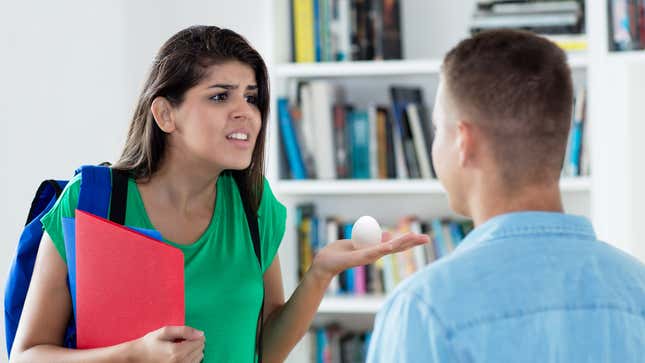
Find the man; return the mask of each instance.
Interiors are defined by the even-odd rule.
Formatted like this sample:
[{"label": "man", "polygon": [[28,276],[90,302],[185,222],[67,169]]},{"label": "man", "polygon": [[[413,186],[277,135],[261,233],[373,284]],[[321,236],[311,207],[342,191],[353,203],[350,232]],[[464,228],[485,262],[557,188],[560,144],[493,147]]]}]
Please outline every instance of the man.
[{"label": "man", "polygon": [[476,227],[451,255],[427,267],[402,284],[388,300],[378,315],[368,355],[368,362],[632,362],[645,362],[645,267],[635,259],[598,240],[588,219],[563,213],[558,181],[564,156],[571,119],[573,86],[564,52],[549,41],[526,32],[502,30],[482,33],[461,42],[445,56],[433,117],[436,130],[433,148],[433,159],[437,174],[448,193],[451,206],[455,211],[473,219]]}]

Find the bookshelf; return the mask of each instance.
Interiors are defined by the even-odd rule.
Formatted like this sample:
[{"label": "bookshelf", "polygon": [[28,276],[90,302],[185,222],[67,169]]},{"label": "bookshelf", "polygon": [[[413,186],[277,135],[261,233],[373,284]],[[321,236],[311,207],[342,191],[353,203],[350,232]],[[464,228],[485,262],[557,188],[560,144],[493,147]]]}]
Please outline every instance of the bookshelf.
[{"label": "bookshelf", "polygon": [[[381,223],[392,224],[403,215],[416,214],[423,218],[456,217],[450,209],[445,191],[436,179],[336,180],[289,180],[280,178],[280,146],[278,142],[277,97],[287,96],[295,80],[328,80],[344,87],[350,96],[348,101],[361,105],[371,102],[388,103],[387,87],[391,84],[418,85],[423,88],[425,104],[432,107],[438,81],[442,56],[461,39],[468,36],[468,25],[475,1],[439,1],[409,0],[401,1],[403,60],[302,63],[291,63],[291,38],[289,0],[277,0],[273,9],[272,51],[270,68],[274,109],[268,147],[269,159],[267,174],[275,194],[288,209],[287,228],[280,254],[287,296],[293,291],[298,281],[298,255],[295,214],[296,206],[303,202],[314,202],[321,216],[340,215],[349,220],[365,214],[374,215]],[[617,130],[609,132],[597,106],[588,103],[586,123],[591,126],[591,176],[569,177],[561,179],[563,201],[567,212],[584,215],[592,219],[600,237],[609,240],[619,239],[627,234],[618,232],[627,225],[622,214],[610,216],[612,210],[630,205],[622,187],[617,187],[613,173],[617,163],[608,161],[610,157],[625,157],[624,147],[617,138],[606,142],[595,142],[607,135],[617,135]],[[591,31],[589,26],[599,27],[606,10],[599,2],[586,1],[586,34],[579,39],[588,43],[588,50],[567,53],[576,87],[585,86],[591,99],[598,99],[612,90],[603,88],[599,64],[611,57],[621,59],[616,62],[645,60],[642,52],[608,56],[606,32]],[[376,313],[385,300],[384,296],[343,296],[326,296],[318,310],[315,325],[338,323],[351,329],[369,329]],[[311,353],[304,343],[299,345],[289,357],[289,362],[305,362]],[[630,250],[630,246],[617,243],[619,247]]]}]

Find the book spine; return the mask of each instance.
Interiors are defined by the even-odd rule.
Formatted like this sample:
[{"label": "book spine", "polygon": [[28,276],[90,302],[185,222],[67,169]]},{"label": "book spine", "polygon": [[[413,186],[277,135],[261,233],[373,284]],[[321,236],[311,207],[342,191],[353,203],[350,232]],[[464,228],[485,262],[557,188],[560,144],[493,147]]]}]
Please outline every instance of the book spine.
[{"label": "book spine", "polygon": [[333,89],[331,84],[326,81],[314,81],[310,83],[312,95],[314,119],[315,137],[319,140],[324,140],[327,142],[317,142],[315,152],[316,160],[315,162],[317,170],[316,174],[319,179],[336,179],[336,174],[335,157],[333,147],[333,123],[332,110],[334,102],[332,98]]},{"label": "book spine", "polygon": [[287,157],[291,170],[294,179],[306,179],[306,173],[303,160],[301,155],[300,150],[289,112],[288,105],[288,100],[284,99],[279,99],[278,104],[279,122]]},{"label": "book spine", "polygon": [[292,0],[293,15],[292,16],[293,27],[292,31],[295,45],[295,61],[299,63],[315,61],[315,47],[313,10],[313,0]]},{"label": "book spine", "polygon": [[351,44],[352,28],[350,20],[351,14],[351,5],[350,0],[338,0],[338,50],[336,59],[339,61],[346,61],[351,60],[352,49]]},{"label": "book spine", "polygon": [[313,24],[314,28],[314,38],[315,62],[322,62],[322,31],[321,6],[320,4],[322,0],[313,0],[313,16],[314,20]]},{"label": "book spine", "polygon": [[368,119],[369,137],[368,141],[369,151],[369,174],[370,178],[379,178],[379,162],[378,143],[377,130],[378,126],[377,115],[377,110],[376,106],[371,106],[368,110]]},{"label": "book spine", "polygon": [[429,154],[426,148],[426,143],[420,120],[418,108],[416,104],[411,103],[407,107],[407,112],[414,146],[420,169],[420,174],[422,178],[428,179],[432,178],[432,174],[430,162],[428,156]]},{"label": "book spine", "polygon": [[376,140],[377,148],[378,178],[382,179],[386,179],[388,176],[388,152],[387,148],[388,144],[387,139],[387,111],[379,107],[376,113],[376,134],[377,142]]},{"label": "book spine", "polygon": [[383,59],[402,59],[402,52],[401,41],[402,37],[401,32],[401,26],[399,0],[382,0],[382,11],[383,33],[382,37],[383,51]]},{"label": "book spine", "polygon": [[350,114],[351,136],[353,142],[352,145],[352,177],[356,179],[365,179],[370,178],[370,167],[369,134],[369,122],[367,112],[363,111],[355,111]]},{"label": "book spine", "polygon": [[348,140],[346,133],[346,110],[345,105],[338,103],[334,105],[334,146],[336,158],[336,170],[338,178],[349,178],[348,157],[347,145],[346,141]]}]

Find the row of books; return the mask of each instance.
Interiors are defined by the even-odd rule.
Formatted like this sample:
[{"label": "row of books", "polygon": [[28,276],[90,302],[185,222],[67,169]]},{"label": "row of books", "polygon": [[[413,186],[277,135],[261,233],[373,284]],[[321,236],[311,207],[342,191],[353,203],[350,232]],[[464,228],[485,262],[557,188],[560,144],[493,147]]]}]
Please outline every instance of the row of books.
[{"label": "row of books", "polygon": [[303,339],[310,353],[310,362],[317,363],[362,363],[366,361],[372,331],[352,331],[343,329],[336,325],[329,325],[329,326],[313,329],[309,331]]},{"label": "row of books", "polygon": [[[418,87],[390,86],[391,106],[381,105],[372,105],[366,108],[356,108],[344,101],[343,89],[325,79],[299,83],[292,99],[282,98],[278,99],[278,113],[281,151],[280,172],[281,179],[396,179],[421,178],[428,179],[436,177],[432,161],[431,150],[434,137],[428,108],[424,105],[422,88]],[[586,88],[580,87],[576,92],[572,123],[562,175],[566,177],[589,175],[588,129],[586,125]]]},{"label": "row of books", "polygon": [[366,108],[357,108],[343,100],[343,89],[328,81],[317,80],[299,84],[295,99],[280,98],[278,102],[278,116],[283,157],[281,175],[282,179],[342,179],[431,178],[435,177],[431,155],[433,136],[429,112],[423,101],[423,93],[421,87],[390,86],[391,105],[372,105]]},{"label": "row of books", "polygon": [[611,50],[619,51],[623,51],[645,49],[645,0],[608,0],[609,46]]},{"label": "row of books", "polygon": [[[353,295],[378,294],[386,294],[392,291],[397,284],[425,266],[450,253],[473,228],[472,222],[443,219],[434,219],[427,221],[423,221],[413,215],[401,219],[395,227],[384,229],[390,231],[395,235],[410,232],[427,234],[432,239],[430,243],[402,252],[385,256],[372,265],[361,266],[349,269],[338,275],[331,283],[327,292],[330,295],[348,294]],[[340,239],[351,239],[352,223],[335,217],[319,218],[314,204],[306,203],[297,206],[297,225],[299,270],[300,278],[308,270],[317,252],[328,244]]]},{"label": "row of books", "polygon": [[584,31],[584,7],[582,2],[577,0],[535,1],[478,0],[471,24],[471,32],[475,33],[486,30],[501,28],[524,29],[540,34],[577,34]]},{"label": "row of books", "polygon": [[402,59],[399,0],[291,0],[292,48],[294,62],[321,62],[359,60]]}]

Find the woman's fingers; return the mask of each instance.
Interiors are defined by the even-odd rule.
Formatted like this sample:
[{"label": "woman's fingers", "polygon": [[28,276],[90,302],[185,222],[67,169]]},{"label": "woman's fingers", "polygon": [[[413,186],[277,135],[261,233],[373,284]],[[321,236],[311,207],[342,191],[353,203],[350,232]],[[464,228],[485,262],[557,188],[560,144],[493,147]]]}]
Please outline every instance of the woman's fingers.
[{"label": "woman's fingers", "polygon": [[380,244],[362,248],[356,252],[356,259],[360,261],[363,264],[368,264],[373,262],[383,256],[389,254],[403,251],[412,247],[429,242],[429,238],[427,235],[423,235],[412,233],[407,233],[396,238]]},{"label": "woman's fingers", "polygon": [[386,243],[392,243],[392,252],[400,252],[415,246],[427,243],[429,242],[429,236],[421,234],[407,233],[403,235]]}]

